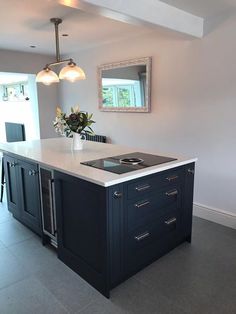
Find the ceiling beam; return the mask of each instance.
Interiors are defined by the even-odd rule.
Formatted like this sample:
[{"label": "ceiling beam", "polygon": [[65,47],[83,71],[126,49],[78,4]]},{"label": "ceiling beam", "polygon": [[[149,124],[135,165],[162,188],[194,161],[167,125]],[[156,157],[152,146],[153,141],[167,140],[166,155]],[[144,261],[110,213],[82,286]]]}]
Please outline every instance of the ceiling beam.
[{"label": "ceiling beam", "polygon": [[142,25],[156,26],[163,27],[199,38],[203,38],[203,29],[204,19],[174,7],[158,0],[58,0],[60,4],[103,16],[126,23]]}]

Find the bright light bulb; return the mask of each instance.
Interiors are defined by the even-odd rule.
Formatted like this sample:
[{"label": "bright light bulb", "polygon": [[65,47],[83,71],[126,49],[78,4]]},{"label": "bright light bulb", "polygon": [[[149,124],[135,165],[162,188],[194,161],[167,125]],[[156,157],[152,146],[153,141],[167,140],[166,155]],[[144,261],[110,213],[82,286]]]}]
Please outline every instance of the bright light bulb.
[{"label": "bright light bulb", "polygon": [[53,83],[57,83],[59,82],[59,78],[58,78],[57,74],[48,67],[46,66],[43,70],[38,73],[36,77],[36,82],[41,83],[43,83],[45,85],[51,85]]},{"label": "bright light bulb", "polygon": [[80,67],[76,66],[76,64],[72,61],[70,61],[67,66],[63,67],[59,74],[59,79],[62,79],[67,80],[71,82],[74,82],[78,80],[82,80],[86,79],[85,73],[84,72]]}]

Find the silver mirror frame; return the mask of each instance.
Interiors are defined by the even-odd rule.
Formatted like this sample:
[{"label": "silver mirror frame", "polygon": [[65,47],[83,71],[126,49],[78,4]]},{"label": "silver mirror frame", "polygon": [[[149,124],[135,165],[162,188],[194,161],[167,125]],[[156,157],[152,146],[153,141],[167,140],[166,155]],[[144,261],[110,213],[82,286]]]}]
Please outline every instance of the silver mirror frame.
[{"label": "silver mirror frame", "polygon": [[[146,113],[150,112],[151,108],[151,103],[150,105],[151,97],[151,67],[152,61],[151,57],[144,57],[142,58],[138,58],[124,61],[105,64],[98,66],[97,72],[98,78],[98,89],[99,109],[100,111],[113,112],[137,112]],[[104,107],[103,105],[102,86],[102,71],[112,69],[125,67],[129,66],[133,66],[131,65],[146,65],[147,73],[146,77],[145,98],[145,106],[143,107],[136,107],[138,108],[132,107],[128,108],[110,107]]]}]

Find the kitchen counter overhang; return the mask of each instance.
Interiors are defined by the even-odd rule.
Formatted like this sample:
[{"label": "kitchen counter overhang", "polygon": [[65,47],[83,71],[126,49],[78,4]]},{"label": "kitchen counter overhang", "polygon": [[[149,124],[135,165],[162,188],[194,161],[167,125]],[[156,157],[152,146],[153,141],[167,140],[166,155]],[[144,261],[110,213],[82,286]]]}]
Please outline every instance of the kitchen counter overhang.
[{"label": "kitchen counter overhang", "polygon": [[127,173],[118,175],[110,172],[94,168],[81,164],[81,162],[135,152],[138,149],[129,147],[111,144],[98,143],[90,141],[86,141],[84,145],[84,149],[79,151],[74,151],[72,148],[72,139],[68,138],[52,138],[48,139],[10,143],[0,143],[0,150],[9,153],[26,158],[27,159],[36,162],[40,165],[45,166],[96,184],[106,187],[121,183],[148,175],[153,174],[184,165],[192,163],[197,161],[197,158],[191,158],[167,154],[152,150],[142,150],[143,152],[158,155],[164,155],[168,157],[176,158],[177,160],[139,170],[134,171]]}]

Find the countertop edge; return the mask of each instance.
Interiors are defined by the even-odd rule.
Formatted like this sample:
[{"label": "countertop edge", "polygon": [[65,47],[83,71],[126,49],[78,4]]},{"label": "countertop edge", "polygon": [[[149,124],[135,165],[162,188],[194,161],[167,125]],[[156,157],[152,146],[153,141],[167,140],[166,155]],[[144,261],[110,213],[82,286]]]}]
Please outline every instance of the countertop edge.
[{"label": "countertop edge", "polygon": [[[195,158],[192,158],[181,161],[176,160],[171,162],[167,163],[164,165],[153,166],[145,169],[134,171],[133,172],[128,174],[128,177],[122,177],[105,182],[100,181],[92,179],[77,173],[68,171],[64,169],[56,167],[50,164],[48,164],[32,158],[23,156],[13,152],[3,149],[1,149],[2,152],[8,154],[21,157],[30,162],[32,162],[36,163],[41,166],[70,175],[75,177],[95,184],[106,188],[118,184],[132,180],[141,178],[145,176],[157,173],[177,167],[178,167],[195,162],[199,159]],[[104,170],[96,169],[99,171],[106,171]]]}]

